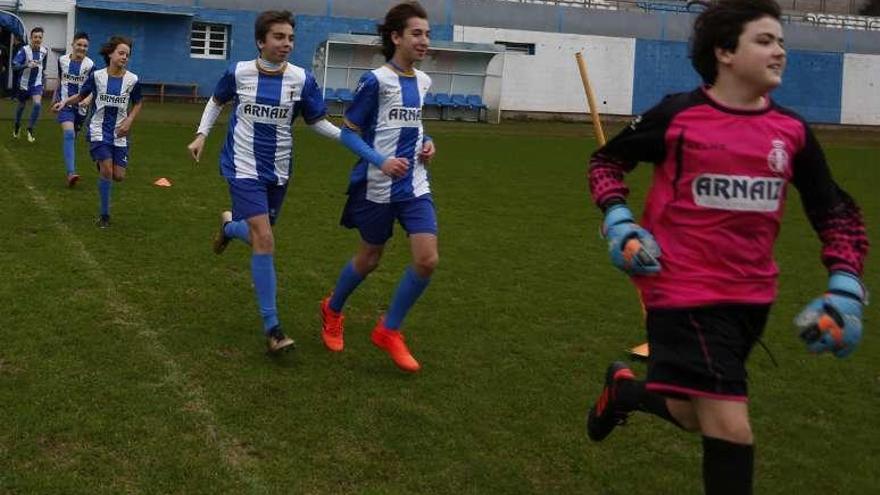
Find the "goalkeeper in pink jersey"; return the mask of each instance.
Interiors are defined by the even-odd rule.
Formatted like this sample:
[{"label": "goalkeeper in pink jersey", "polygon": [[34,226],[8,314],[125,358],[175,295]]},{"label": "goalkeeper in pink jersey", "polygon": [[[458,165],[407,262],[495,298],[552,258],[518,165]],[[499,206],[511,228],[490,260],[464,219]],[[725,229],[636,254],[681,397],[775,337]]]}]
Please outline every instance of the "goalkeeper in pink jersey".
[{"label": "goalkeeper in pink jersey", "polygon": [[[801,116],[772,102],[768,93],[781,84],[786,61],[779,7],[774,0],[719,0],[696,18],[692,41],[692,63],[706,84],[690,92],[668,96],[593,154],[588,175],[592,197],[604,213],[603,229],[613,263],[634,279],[647,310],[646,323],[650,352],[646,380],[636,380],[632,371],[621,361],[609,365],[603,390],[588,414],[587,428],[590,439],[600,442],[634,410],[651,413],[703,437],[703,477],[706,494],[752,494],[753,437],[749,422],[746,359],[762,333],[777,292],[777,268],[771,252],[779,230],[788,182],[797,187],[807,216],[822,242],[821,260],[829,271],[828,292],[808,305],[794,320],[809,351],[845,357],[856,348],[862,333],[862,309],[867,295],[861,279],[868,243],[861,212],[852,199],[833,180],[820,145]],[[622,178],[640,162],[654,163],[654,176],[640,224],[625,203],[629,192]]]}]

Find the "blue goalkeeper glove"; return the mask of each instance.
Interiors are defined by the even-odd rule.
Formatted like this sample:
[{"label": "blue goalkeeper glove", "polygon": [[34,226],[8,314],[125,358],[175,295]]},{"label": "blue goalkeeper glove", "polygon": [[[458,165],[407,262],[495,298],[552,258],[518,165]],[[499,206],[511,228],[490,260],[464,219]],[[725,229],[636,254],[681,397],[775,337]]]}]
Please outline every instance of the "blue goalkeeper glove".
[{"label": "blue goalkeeper glove", "polygon": [[862,324],[863,306],[866,302],[866,291],[859,278],[846,272],[836,271],[831,273],[828,290],[825,294],[809,303],[794,320],[801,338],[806,344],[809,351],[816,353],[831,351],[838,358],[846,357],[854,351],[862,337]]},{"label": "blue goalkeeper glove", "polygon": [[618,268],[629,275],[634,276],[650,275],[659,273],[661,269],[658,259],[661,255],[661,250],[654,238],[649,232],[636,224],[632,213],[626,205],[620,204],[609,207],[605,214],[602,232],[608,243],[608,248],[612,263]]}]

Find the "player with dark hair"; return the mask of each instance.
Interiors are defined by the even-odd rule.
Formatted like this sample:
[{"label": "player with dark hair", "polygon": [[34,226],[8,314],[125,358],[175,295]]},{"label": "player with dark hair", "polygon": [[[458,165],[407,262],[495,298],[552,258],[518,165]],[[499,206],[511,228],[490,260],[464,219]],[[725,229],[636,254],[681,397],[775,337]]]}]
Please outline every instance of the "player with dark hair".
[{"label": "player with dark hair", "polygon": [[[65,100],[72,95],[76,95],[89,76],[94,70],[94,62],[87,55],[89,44],[89,36],[83,32],[78,32],[74,35],[71,47],[71,52],[59,57],[58,64],[59,83],[54,92],[53,102]],[[79,181],[80,177],[76,172],[75,163],[75,136],[84,123],[91,100],[91,96],[79,102],[77,106],[68,106],[59,111],[57,119],[61,126],[63,134],[63,154],[66,170],[68,187],[72,187]]]},{"label": "player with dark hair", "polygon": [[360,157],[351,174],[347,201],[341,223],[348,228],[357,228],[362,239],[355,255],[342,270],[332,293],[321,302],[322,338],[327,348],[335,352],[343,351],[343,307],[347,298],[378,265],[396,219],[408,234],[413,258],[413,264],[405,270],[385,316],[379,319],[371,335],[372,343],[388,353],[397,366],[408,373],[421,369],[407,347],[400,329],[406,314],[427,287],[438,260],[436,215],[429,185],[426,165],[435,154],[434,144],[424,132],[421,119],[421,106],[432,82],[428,76],[413,66],[427,54],[430,30],[425,10],[417,2],[404,2],[390,9],[379,29],[387,62],[384,66],[365,73],[360,79],[353,102],[347,110],[342,135],[342,142]]},{"label": "player with dark hair", "polygon": [[289,11],[265,11],[258,16],[255,25],[255,39],[259,54],[258,58],[235,63],[222,76],[206,106],[196,136],[188,148],[194,160],[199,161],[204,148],[205,140],[225,104],[233,102],[233,114],[229,122],[227,136],[220,158],[220,172],[228,183],[233,210],[222,212],[220,228],[214,239],[213,249],[216,254],[222,253],[232,239],[239,239],[252,247],[251,273],[269,353],[275,353],[294,347],[294,341],[285,335],[279,322],[276,299],[276,282],[273,229],[286,194],[293,164],[293,144],[292,123],[297,116],[302,116],[311,129],[328,138],[338,139],[339,129],[325,119],[326,108],[321,91],[312,73],[287,62],[293,46],[295,21]]},{"label": "player with dark hair", "polygon": [[125,178],[129,152],[128,137],[132,125],[143,105],[141,91],[138,76],[127,69],[133,43],[131,39],[123,36],[112,36],[101,48],[100,52],[108,67],[92,72],[78,93],[54,104],[53,111],[60,112],[66,107],[76,105],[88,96],[93,95],[92,112],[87,138],[90,143],[90,154],[98,166],[100,176],[98,184],[99,194],[99,215],[96,223],[98,227],[104,229],[110,227],[110,198],[112,181],[121,182]]},{"label": "player with dark hair", "polygon": [[27,130],[27,140],[32,143],[36,141],[34,128],[38,119],[42,107],[41,103],[46,74],[45,75],[49,50],[42,43],[44,35],[43,27],[35,27],[30,32],[30,43],[23,46],[17,53],[12,62],[13,70],[19,73],[17,90],[19,103],[16,109],[13,133],[13,137],[18,139],[20,134],[21,121],[27,101],[32,100],[32,110]]},{"label": "player with dark hair", "polygon": [[[867,295],[861,279],[868,243],[861,212],[852,199],[833,181],[821,147],[802,117],[774,103],[768,94],[781,83],[786,60],[779,6],[772,0],[719,0],[699,15],[695,22],[692,43],[692,63],[706,85],[691,92],[669,96],[593,154],[588,175],[593,200],[604,212],[603,228],[612,262],[635,280],[647,310],[646,323],[650,352],[646,380],[636,380],[632,370],[620,361],[609,365],[603,391],[588,413],[587,432],[593,441],[601,441],[634,410],[651,413],[703,437],[703,477],[706,494],[752,494],[753,436],[749,422],[746,359],[761,335],[777,291],[777,268],[771,252],[780,227],[787,183],[797,187],[807,216],[822,242],[822,260],[829,272],[828,291],[797,316],[795,322],[809,350],[843,357],[855,350],[862,333],[862,308]],[[628,190],[622,179],[639,161],[655,164],[653,179],[640,225],[626,204]]]}]

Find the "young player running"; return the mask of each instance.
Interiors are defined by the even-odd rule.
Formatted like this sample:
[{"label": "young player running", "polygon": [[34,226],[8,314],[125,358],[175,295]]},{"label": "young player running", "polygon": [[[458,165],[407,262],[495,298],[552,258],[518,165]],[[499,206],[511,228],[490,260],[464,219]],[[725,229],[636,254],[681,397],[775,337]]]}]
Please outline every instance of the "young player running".
[{"label": "young player running", "polygon": [[[78,94],[81,87],[94,69],[94,62],[86,55],[89,45],[89,36],[83,32],[79,32],[74,35],[71,52],[59,58],[58,63],[58,71],[60,82],[54,93],[53,102],[65,100],[71,96]],[[65,107],[58,112],[57,119],[61,126],[63,134],[63,154],[66,170],[68,187],[72,187],[79,181],[80,177],[76,172],[75,163],[75,137],[86,118],[88,107],[91,101],[91,96],[83,100],[78,105]]]},{"label": "young player running", "polygon": [[[850,355],[861,338],[866,291],[860,279],[868,243],[859,207],[833,180],[820,145],[802,118],[772,101],[767,94],[781,83],[786,60],[779,6],[772,0],[721,0],[700,14],[694,25],[691,60],[706,85],[691,92],[670,96],[631,124],[592,157],[588,178],[593,199],[604,213],[604,229],[613,263],[635,279],[647,309],[646,328],[651,349],[646,380],[638,381],[625,363],[610,364],[601,394],[589,412],[587,427],[590,439],[601,441],[633,411],[646,411],[703,437],[703,483],[707,494],[752,494],[753,436],[749,421],[745,360],[763,330],[777,291],[777,268],[771,252],[779,230],[787,183],[792,183],[800,193],[805,212],[822,243],[822,261],[829,271],[828,292],[808,305],[795,321],[810,352]],[[640,226],[625,203],[628,191],[622,177],[639,162],[653,162],[656,168]]]},{"label": "young player running", "polygon": [[254,34],[259,53],[258,59],[234,63],[221,78],[206,106],[195,138],[188,148],[194,160],[199,161],[209,132],[226,103],[233,102],[233,110],[220,160],[220,173],[227,180],[233,211],[222,211],[220,230],[214,240],[213,248],[216,254],[222,253],[232,239],[238,239],[252,246],[251,272],[269,352],[276,353],[294,346],[294,341],[284,334],[279,321],[276,303],[276,274],[274,264],[274,239],[272,227],[278,218],[292,172],[293,152],[292,122],[300,114],[311,129],[329,138],[338,139],[340,130],[325,119],[326,107],[320,90],[312,73],[287,62],[293,45],[295,23],[289,11],[265,11],[257,17]]},{"label": "young player running", "polygon": [[108,66],[89,75],[78,94],[59,101],[53,105],[53,111],[59,112],[67,107],[77,105],[88,96],[93,95],[92,114],[87,137],[90,143],[90,152],[99,169],[99,215],[96,225],[102,229],[110,227],[110,208],[111,186],[113,181],[120,182],[124,180],[128,163],[128,136],[132,125],[143,105],[138,76],[126,69],[132,47],[132,41],[128,38],[120,36],[112,36],[102,47],[100,52]]},{"label": "young player running", "polygon": [[32,109],[27,130],[27,140],[32,143],[36,141],[34,129],[42,107],[41,103],[45,79],[45,73],[48,57],[48,48],[42,45],[44,30],[40,27],[34,27],[30,33],[30,43],[20,49],[13,60],[13,70],[19,72],[18,95],[18,104],[15,115],[13,137],[18,140],[20,134],[21,122],[27,101],[32,100]]},{"label": "young player running", "polygon": [[321,302],[322,338],[327,348],[336,352],[343,351],[343,307],[347,298],[378,265],[386,243],[391,236],[393,224],[396,219],[408,234],[414,263],[405,270],[385,316],[379,319],[371,335],[372,342],[388,353],[397,366],[406,372],[417,372],[421,367],[408,350],[400,330],[406,314],[427,287],[438,261],[437,224],[426,165],[436,153],[433,143],[423,132],[421,117],[422,102],[432,83],[426,74],[414,68],[414,64],[425,57],[429,44],[429,26],[425,10],[417,2],[405,2],[389,10],[379,31],[387,64],[364,74],[358,85],[353,102],[346,112],[341,141],[360,157],[351,175],[347,201],[341,223],[348,228],[357,228],[362,239],[354,257],[344,267],[331,294]]}]

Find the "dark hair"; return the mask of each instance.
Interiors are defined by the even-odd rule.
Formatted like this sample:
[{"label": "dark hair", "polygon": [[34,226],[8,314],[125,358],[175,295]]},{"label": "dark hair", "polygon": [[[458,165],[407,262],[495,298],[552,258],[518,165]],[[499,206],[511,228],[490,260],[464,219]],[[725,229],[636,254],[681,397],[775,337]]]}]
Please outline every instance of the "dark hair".
[{"label": "dark hair", "polygon": [[699,14],[695,21],[691,41],[690,59],[693,66],[706,84],[713,84],[717,77],[718,73],[715,49],[719,48],[731,51],[737,50],[738,38],[742,33],[745,24],[764,17],[771,17],[779,21],[781,14],[781,9],[775,0],[719,0],[710,4],[706,10]]},{"label": "dark hair", "polygon": [[40,33],[44,33],[44,29],[42,27],[36,26],[38,27],[34,27],[30,32],[30,35],[34,35],[33,34],[38,32]]},{"label": "dark hair", "polygon": [[382,43],[382,52],[387,61],[394,57],[395,50],[395,46],[392,40],[392,33],[398,33],[398,35],[402,35],[407,25],[409,19],[415,17],[424,19],[428,18],[426,10],[416,1],[408,1],[399,4],[391,8],[387,13],[382,24],[377,26],[378,33],[381,37]]},{"label": "dark hair", "polygon": [[254,31],[255,41],[265,41],[265,38],[273,24],[287,23],[291,25],[292,28],[295,28],[295,21],[290,11],[284,10],[282,11],[265,11],[260,13],[256,19]]},{"label": "dark hair", "polygon": [[73,40],[74,42],[80,39],[84,39],[88,41],[89,39],[89,35],[85,32],[81,31],[74,33]]},{"label": "dark hair", "polygon": [[100,52],[106,64],[109,66],[110,62],[110,54],[113,53],[120,44],[125,44],[131,49],[133,49],[133,43],[131,38],[119,35],[113,35],[107,42],[102,45]]}]

